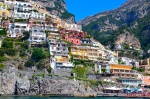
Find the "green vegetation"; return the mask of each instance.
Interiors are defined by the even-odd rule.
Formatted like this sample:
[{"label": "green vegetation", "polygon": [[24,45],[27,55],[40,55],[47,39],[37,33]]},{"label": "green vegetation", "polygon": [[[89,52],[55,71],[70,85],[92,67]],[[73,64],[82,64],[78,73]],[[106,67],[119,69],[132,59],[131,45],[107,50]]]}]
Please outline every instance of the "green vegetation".
[{"label": "green vegetation", "polygon": [[27,19],[15,19],[15,22],[27,22]]},{"label": "green vegetation", "polygon": [[75,73],[76,75],[76,77],[82,78],[86,78],[86,67],[82,66],[75,66],[72,71],[72,73]]},{"label": "green vegetation", "polygon": [[28,54],[24,51],[26,50],[20,50],[19,56],[22,57],[26,56]]},{"label": "green vegetation", "polygon": [[40,61],[37,65],[37,69],[41,70],[45,68],[45,63],[44,65],[43,61]]},{"label": "green vegetation", "polygon": [[21,43],[21,47],[24,49],[28,49],[29,47],[29,41],[25,40],[27,41],[23,41],[25,42]]},{"label": "green vegetation", "polygon": [[142,68],[137,68],[133,67],[132,70],[135,70],[139,72],[143,72],[146,71]]},{"label": "green vegetation", "polygon": [[25,67],[21,64],[19,64],[18,68],[19,70],[23,70],[24,68]]},{"label": "green vegetation", "polygon": [[40,48],[34,48],[32,54],[32,58],[36,61],[38,61],[45,58],[46,57],[42,49]]},{"label": "green vegetation", "polygon": [[0,69],[2,69],[6,66],[4,64],[0,64]]},{"label": "green vegetation", "polygon": [[2,29],[4,30],[0,30],[0,36],[6,36],[6,30]]},{"label": "green vegetation", "polygon": [[101,69],[102,73],[105,73],[106,71],[106,69]]},{"label": "green vegetation", "polygon": [[4,39],[2,45],[3,48],[13,48],[14,44],[13,41],[9,41],[6,39]]},{"label": "green vegetation", "polygon": [[37,12],[39,12],[35,9],[32,11]]},{"label": "green vegetation", "polygon": [[52,69],[51,67],[48,67],[47,70],[50,74]]},{"label": "green vegetation", "polygon": [[70,13],[66,10],[67,11],[63,12],[61,18],[66,19],[70,18],[70,17],[74,16],[74,15]]},{"label": "green vegetation", "polygon": [[22,40],[26,40],[29,39],[30,35],[30,32],[26,31],[23,32],[23,36]]},{"label": "green vegetation", "polygon": [[29,59],[29,60],[26,61],[25,64],[26,67],[30,67],[34,66],[34,62],[33,61]]}]

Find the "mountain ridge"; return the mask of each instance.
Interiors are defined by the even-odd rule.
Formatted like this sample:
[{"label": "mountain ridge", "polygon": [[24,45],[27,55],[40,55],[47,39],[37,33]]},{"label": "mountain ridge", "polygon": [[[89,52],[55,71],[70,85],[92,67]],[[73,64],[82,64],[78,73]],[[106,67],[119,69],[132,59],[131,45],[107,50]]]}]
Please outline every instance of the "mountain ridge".
[{"label": "mountain ridge", "polygon": [[[126,30],[131,34],[132,34],[132,37],[130,36],[134,40],[138,39],[136,44],[135,45],[130,42],[129,45],[132,45],[131,48],[134,47],[140,49],[146,50],[150,49],[150,46],[147,44],[146,43],[144,47],[143,44],[144,35],[143,34],[140,38],[140,35],[145,27],[144,23],[140,22],[137,22],[137,20],[139,20],[144,21],[147,16],[149,16],[150,12],[150,1],[148,0],[127,0],[127,2],[126,2],[119,7],[114,10],[107,11],[96,14],[92,16],[87,17],[84,19],[78,22],[78,24],[83,26],[83,30],[85,31],[93,37],[104,45],[107,46],[112,46],[112,43],[115,43],[115,47],[117,45],[115,42],[120,38],[118,38],[121,34],[125,34],[126,33],[122,31],[119,29]],[[134,25],[134,23],[139,23],[136,25],[139,25],[133,29]],[[141,28],[139,27],[142,23],[143,27]],[[146,26],[149,26],[149,23],[147,23]],[[150,33],[146,31],[148,35]],[[141,29],[137,29],[137,27],[140,28]],[[149,41],[149,37],[147,40]],[[124,27],[126,28],[121,28]],[[148,30],[149,32],[149,27]],[[121,43],[120,45],[122,45]],[[149,18],[148,19],[149,21]],[[135,30],[137,31],[134,31]]]}]

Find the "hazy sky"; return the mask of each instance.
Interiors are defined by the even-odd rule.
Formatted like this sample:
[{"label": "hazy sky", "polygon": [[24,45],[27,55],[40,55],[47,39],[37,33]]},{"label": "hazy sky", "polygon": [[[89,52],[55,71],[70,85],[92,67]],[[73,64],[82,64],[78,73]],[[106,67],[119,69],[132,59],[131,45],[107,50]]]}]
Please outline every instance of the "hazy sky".
[{"label": "hazy sky", "polygon": [[76,16],[76,21],[78,21],[88,16],[96,14],[100,12],[108,10],[112,10],[119,7],[120,6],[126,1],[128,0],[65,0],[65,1],[67,4],[67,10]]}]

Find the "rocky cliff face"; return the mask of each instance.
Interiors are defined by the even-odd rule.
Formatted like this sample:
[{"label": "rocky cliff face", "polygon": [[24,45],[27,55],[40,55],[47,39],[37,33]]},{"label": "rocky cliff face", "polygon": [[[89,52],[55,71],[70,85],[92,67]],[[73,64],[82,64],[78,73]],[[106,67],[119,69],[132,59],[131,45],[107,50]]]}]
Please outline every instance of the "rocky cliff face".
[{"label": "rocky cliff face", "polygon": [[52,15],[55,15],[66,21],[68,23],[75,23],[75,16],[67,11],[66,8],[66,2],[65,4],[64,0],[36,0],[34,1],[38,2],[46,8],[48,12],[49,11]]},{"label": "rocky cliff face", "polygon": [[[119,41],[120,37],[123,37],[118,34],[118,32],[116,36],[114,36],[117,31],[124,26],[126,26],[131,29],[131,33],[137,38],[138,38],[142,46],[143,46],[142,41],[145,41],[140,39],[143,39],[143,37],[145,38],[142,33],[144,32],[139,32],[142,31],[146,31],[146,33],[146,34],[150,34],[147,31],[148,30],[149,32],[149,28],[148,27],[150,24],[145,21],[145,17],[146,17],[148,21],[150,18],[148,18],[148,17],[150,13],[150,1],[148,0],[127,0],[127,2],[125,3],[120,7],[114,10],[110,11],[108,11],[96,14],[96,15],[88,17],[78,22],[78,24],[82,25],[83,26],[83,30],[88,32],[91,35],[97,40],[101,42],[104,45],[111,45],[111,44],[116,42]],[[149,40],[148,38],[146,42]],[[134,44],[130,44],[128,45],[132,45]],[[141,22],[137,21],[140,20]],[[144,21],[146,24],[145,26]],[[141,33],[142,35],[142,38],[141,37]],[[147,44],[144,45],[148,46]],[[144,29],[148,28],[147,29],[147,30]],[[135,44],[138,45],[140,44]],[[142,25],[142,29],[141,27]],[[136,33],[135,31],[136,29]],[[134,22],[134,25],[133,24]],[[133,28],[134,27],[134,30]],[[138,29],[139,28],[141,29]]]},{"label": "rocky cliff face", "polygon": [[13,72],[6,72],[1,74],[0,75],[0,95],[15,95],[13,94],[20,95],[27,95],[25,94],[31,95],[35,95],[40,93],[43,94],[47,93],[52,94],[76,94],[81,95],[82,93],[87,94],[92,94],[96,92],[89,87],[86,87],[82,81],[77,81],[65,79],[61,77],[63,79],[57,79],[53,77],[54,78],[46,77],[48,78],[37,77],[29,81],[28,77],[25,75],[21,75],[17,73]]},{"label": "rocky cliff face", "polygon": [[115,45],[117,45],[122,46],[120,47],[126,49],[124,48],[124,44],[125,44],[132,48],[136,49],[140,49],[141,48],[139,40],[133,35],[130,33],[126,31],[127,32],[119,35],[118,36],[116,42],[115,40]]}]

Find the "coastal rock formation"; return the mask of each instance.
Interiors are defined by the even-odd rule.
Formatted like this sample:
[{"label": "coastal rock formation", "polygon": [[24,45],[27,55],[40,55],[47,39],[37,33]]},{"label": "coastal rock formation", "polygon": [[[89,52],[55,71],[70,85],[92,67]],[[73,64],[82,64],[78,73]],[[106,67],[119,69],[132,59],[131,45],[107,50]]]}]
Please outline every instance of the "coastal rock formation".
[{"label": "coastal rock formation", "polygon": [[17,94],[22,95],[20,94],[25,94],[29,93],[30,83],[30,82],[27,76],[22,77],[24,78],[18,78],[16,84],[17,90]]},{"label": "coastal rock formation", "polygon": [[15,85],[16,83],[17,77],[14,72],[10,73],[5,73],[7,72],[3,73],[2,72],[1,76],[0,80],[1,78],[1,82],[0,89],[1,87],[0,94],[4,95],[2,94],[6,94],[13,95],[15,92]]},{"label": "coastal rock formation", "polygon": [[88,86],[86,87],[84,83],[85,82],[80,81],[70,80],[65,79],[57,80],[49,77],[47,78],[38,77],[33,80],[29,81],[28,77],[24,75],[24,76],[21,77],[16,75],[20,75],[13,72],[4,72],[6,73],[2,73],[0,77],[0,89],[1,87],[0,94],[3,95],[12,95],[16,94],[17,95],[25,95],[29,94],[30,95],[43,94],[75,94],[77,95],[95,93],[95,91],[89,87]]}]

